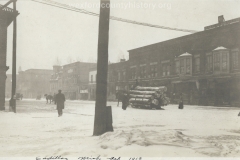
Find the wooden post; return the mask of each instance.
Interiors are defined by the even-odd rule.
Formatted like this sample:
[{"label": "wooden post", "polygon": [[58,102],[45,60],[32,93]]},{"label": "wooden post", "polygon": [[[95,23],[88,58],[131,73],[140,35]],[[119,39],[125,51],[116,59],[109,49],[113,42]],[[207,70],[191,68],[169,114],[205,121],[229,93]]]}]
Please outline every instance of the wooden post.
[{"label": "wooden post", "polygon": [[[10,105],[15,113],[16,113],[16,97],[14,97],[16,94],[16,57],[17,37],[16,38],[17,32],[17,19],[15,16],[13,23],[13,47],[12,64],[12,94],[11,96]],[[13,9],[15,13],[16,11],[16,1],[13,1]]]},{"label": "wooden post", "polygon": [[96,94],[95,111],[94,128],[93,135],[96,136],[100,135],[106,132],[107,132],[107,124],[106,120],[107,116],[106,112],[107,98],[107,88],[108,58],[108,49],[109,31],[109,27],[110,7],[110,0],[101,0],[100,5],[99,29],[98,46],[98,54],[97,67]]}]

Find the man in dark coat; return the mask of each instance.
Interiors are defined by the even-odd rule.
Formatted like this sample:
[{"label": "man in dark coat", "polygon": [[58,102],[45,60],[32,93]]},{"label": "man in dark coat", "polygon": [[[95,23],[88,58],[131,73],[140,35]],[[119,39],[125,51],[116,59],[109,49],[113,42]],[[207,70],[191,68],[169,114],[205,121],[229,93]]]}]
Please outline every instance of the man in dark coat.
[{"label": "man in dark coat", "polygon": [[117,91],[116,96],[116,97],[118,101],[117,106],[119,106],[119,102],[123,101],[122,100],[123,94],[121,91]]},{"label": "man in dark coat", "polygon": [[182,109],[184,108],[183,103],[183,96],[184,95],[180,94],[179,103],[179,107],[177,108]]},{"label": "man in dark coat", "polygon": [[58,115],[59,117],[62,116],[63,112],[62,114],[62,111],[64,108],[65,97],[64,94],[61,93],[61,89],[60,91],[59,89],[58,94],[56,94],[55,104],[57,105]]},{"label": "man in dark coat", "polygon": [[129,104],[129,94],[125,92],[124,94],[123,92],[122,99],[122,109],[125,110],[126,110],[126,109]]}]

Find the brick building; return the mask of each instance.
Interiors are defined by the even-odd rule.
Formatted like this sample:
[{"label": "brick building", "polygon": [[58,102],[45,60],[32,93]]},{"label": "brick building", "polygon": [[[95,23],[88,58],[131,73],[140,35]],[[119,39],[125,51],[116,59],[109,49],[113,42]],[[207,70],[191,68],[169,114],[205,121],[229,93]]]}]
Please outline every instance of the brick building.
[{"label": "brick building", "polygon": [[[113,63],[108,65],[108,75],[107,94],[107,99],[111,101],[115,100],[116,98],[116,92],[119,91],[123,90],[127,90],[132,86],[129,86],[128,77],[127,72],[128,74],[127,68],[128,70],[128,61],[125,61],[125,59],[120,59],[122,60],[118,63]],[[89,100],[95,100],[96,96],[96,76],[97,72],[96,69],[89,71],[89,91],[88,89],[89,96]]]},{"label": "brick building", "polygon": [[223,17],[219,17],[219,23],[217,24],[205,27],[204,31],[199,32],[185,36],[150,45],[130,50],[129,51],[129,83],[133,83],[137,78],[141,86],[167,86],[168,90],[168,95],[171,99],[172,102],[177,102],[179,93],[183,93],[185,104],[212,105],[225,105],[240,106],[240,102],[239,98],[240,94],[240,67],[239,63],[240,31],[240,18],[227,21],[224,21]]},{"label": "brick building", "polygon": [[96,63],[79,62],[75,62],[75,63],[68,64],[63,66],[62,81],[62,89],[67,99],[73,99],[71,100],[80,99],[88,99],[88,90],[89,76],[89,72],[91,69],[96,68]]},{"label": "brick building", "polygon": [[[7,51],[7,28],[18,15],[19,14],[18,11],[14,11],[13,9],[6,7],[4,9],[0,11],[0,110],[4,110],[5,108],[5,82],[7,77],[6,76],[6,72],[8,69],[9,68],[6,63]],[[2,6],[3,5],[0,5],[0,9]]]},{"label": "brick building", "polygon": [[39,95],[44,96],[44,94],[49,94],[50,92],[50,85],[49,80],[51,76],[52,72],[52,70],[42,69],[29,69],[25,71],[19,71],[18,77],[17,80],[17,93],[19,93],[23,94],[24,98],[35,98]]},{"label": "brick building", "polygon": [[129,62],[124,59],[121,59],[120,62],[116,63],[109,64],[108,67],[108,98],[109,100],[113,100],[116,99],[116,92],[123,90],[127,90],[130,88],[128,80],[129,77],[128,72],[128,67],[129,69],[128,63]]}]

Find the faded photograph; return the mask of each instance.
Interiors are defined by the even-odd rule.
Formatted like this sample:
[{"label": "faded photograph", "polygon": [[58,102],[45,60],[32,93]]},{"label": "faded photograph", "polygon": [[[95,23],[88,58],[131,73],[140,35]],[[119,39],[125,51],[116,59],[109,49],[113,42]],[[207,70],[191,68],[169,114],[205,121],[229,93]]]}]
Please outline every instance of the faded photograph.
[{"label": "faded photograph", "polygon": [[0,159],[67,160],[77,159],[84,160],[131,160],[183,158],[240,158],[240,130],[239,126],[240,116],[240,6],[240,0],[116,0],[0,0]]}]

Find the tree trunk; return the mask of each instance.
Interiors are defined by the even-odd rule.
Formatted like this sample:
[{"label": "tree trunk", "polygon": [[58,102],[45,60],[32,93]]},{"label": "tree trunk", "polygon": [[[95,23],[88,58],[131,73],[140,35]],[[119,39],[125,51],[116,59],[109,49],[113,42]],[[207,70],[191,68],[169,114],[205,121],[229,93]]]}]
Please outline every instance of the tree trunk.
[{"label": "tree trunk", "polygon": [[108,58],[108,46],[109,32],[109,28],[110,4],[110,0],[101,0],[100,14],[99,21],[99,29],[98,46],[98,50],[97,71],[97,78],[96,83],[97,81],[96,90],[96,96],[95,109],[94,130],[93,135],[97,136],[102,134],[106,132],[107,130],[106,114],[107,96],[107,88]]}]

